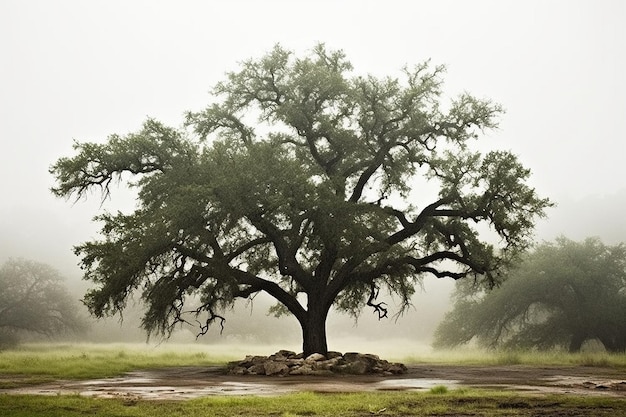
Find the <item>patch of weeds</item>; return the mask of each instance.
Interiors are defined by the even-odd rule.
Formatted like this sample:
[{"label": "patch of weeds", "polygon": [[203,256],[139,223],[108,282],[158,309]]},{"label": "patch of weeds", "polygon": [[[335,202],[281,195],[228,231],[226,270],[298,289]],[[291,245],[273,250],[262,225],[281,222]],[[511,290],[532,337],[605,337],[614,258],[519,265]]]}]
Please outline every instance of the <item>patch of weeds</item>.
[{"label": "patch of weeds", "polygon": [[497,365],[518,365],[523,363],[522,356],[517,352],[511,351],[507,351],[498,355],[497,360]]},{"label": "patch of weeds", "polygon": [[438,385],[431,388],[430,391],[431,394],[446,394],[449,392],[448,388],[444,385]]},{"label": "patch of weeds", "polygon": [[191,357],[194,359],[202,360],[207,359],[207,354],[203,352],[198,352],[194,354]]},{"label": "patch of weeds", "polygon": [[578,364],[582,366],[599,367],[607,367],[611,365],[609,358],[607,356],[598,354],[582,354],[578,360]]},{"label": "patch of weeds", "polygon": [[460,396],[467,395],[471,393],[473,391],[469,388],[465,387],[461,387],[454,390],[454,393]]}]

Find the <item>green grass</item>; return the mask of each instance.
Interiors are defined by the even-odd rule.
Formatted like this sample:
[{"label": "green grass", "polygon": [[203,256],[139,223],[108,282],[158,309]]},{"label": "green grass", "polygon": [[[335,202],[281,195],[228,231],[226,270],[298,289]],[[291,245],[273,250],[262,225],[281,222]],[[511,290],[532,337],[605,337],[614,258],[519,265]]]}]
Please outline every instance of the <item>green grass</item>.
[{"label": "green grass", "polygon": [[198,347],[193,345],[152,347],[145,345],[116,344],[108,345],[74,344],[69,345],[43,344],[27,344],[15,349],[0,351],[0,375],[19,375],[33,382],[57,379],[86,379],[116,376],[132,370],[180,366],[201,366],[221,364],[238,358],[223,352],[212,354],[209,347],[203,346]]},{"label": "green grass", "polygon": [[41,396],[18,396],[0,395],[0,415],[8,417],[38,416],[43,417],[68,417],[89,415],[126,417],[231,416],[342,416],[349,417],[378,415],[395,416],[442,416],[465,415],[492,416],[565,415],[626,416],[626,401],[619,398],[580,397],[566,396],[526,397],[519,394],[481,390],[460,390],[443,393],[395,393],[317,394],[307,392],[274,397],[214,397],[185,401],[139,401],[127,399],[99,399],[70,396],[47,397]]},{"label": "green grass", "polygon": [[[0,394],[0,416],[19,416],[68,417],[88,415],[97,416],[138,417],[175,416],[235,416],[244,415],[282,417],[307,416],[444,416],[461,415],[494,416],[567,415],[626,416],[626,402],[623,398],[558,396],[526,396],[522,393],[464,388],[451,390],[443,386],[437,386],[426,392],[387,392],[340,394],[318,394],[307,392],[272,397],[232,396],[218,396],[186,401],[164,401],[142,400],[130,396],[113,399],[86,398],[73,395],[33,396]],[[203,366],[220,364],[243,357],[246,346],[232,347],[215,347],[204,345],[164,345],[155,347],[146,345],[30,344],[16,349],[0,351],[0,388],[32,384],[58,379],[80,379],[116,376],[131,370],[179,366]],[[608,366],[626,369],[626,354],[587,353],[571,354],[560,352],[492,352],[466,351],[423,355],[402,359],[407,363],[421,363],[469,365],[505,365],[518,364],[534,366]]]},{"label": "green grass", "polygon": [[[123,344],[98,345],[94,344],[27,344],[18,348],[0,351],[0,375],[5,375],[0,380],[0,388],[39,383],[57,379],[87,379],[117,376],[133,370],[181,366],[203,366],[224,364],[229,361],[241,359],[245,356],[245,346],[175,345],[164,344],[159,346]],[[472,350],[430,353],[394,359],[408,364],[417,363],[468,365],[593,366],[602,366],[626,369],[626,353],[618,354],[611,354],[603,352],[588,352],[573,354],[558,351],[540,352],[519,351],[491,352]],[[5,376],[16,376],[11,379]]]},{"label": "green grass", "polygon": [[444,385],[437,385],[429,390],[430,393],[433,394],[446,394],[449,392],[448,388]]},{"label": "green grass", "polygon": [[571,353],[557,350],[549,351],[491,351],[465,349],[452,351],[444,351],[400,358],[399,360],[407,364],[416,363],[450,364],[457,365],[519,365],[542,366],[592,366],[626,368],[626,353],[589,352]]}]

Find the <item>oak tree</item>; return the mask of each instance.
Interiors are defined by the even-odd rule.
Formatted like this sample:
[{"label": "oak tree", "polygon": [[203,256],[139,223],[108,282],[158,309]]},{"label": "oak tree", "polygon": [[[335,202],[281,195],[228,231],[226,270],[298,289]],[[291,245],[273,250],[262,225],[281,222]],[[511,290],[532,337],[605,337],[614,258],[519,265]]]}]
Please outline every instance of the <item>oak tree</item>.
[{"label": "oak tree", "polygon": [[23,259],[9,259],[0,268],[0,345],[15,343],[22,337],[28,334],[42,335],[48,337],[55,337],[68,332],[82,330],[84,322],[79,313],[80,304],[78,300],[74,300],[63,283],[63,279],[58,272],[48,265]]},{"label": "oak tree", "polygon": [[[471,275],[492,286],[499,280],[498,270],[527,247],[534,221],[550,204],[525,183],[530,174],[510,152],[498,151],[481,154],[471,146],[484,130],[496,128],[501,106],[464,94],[448,103],[440,103],[443,68],[424,63],[404,70],[400,78],[356,75],[344,54],[318,45],[307,55],[299,57],[279,46],[260,58],[246,61],[213,89],[213,102],[202,111],[188,113],[184,127],[175,129],[150,118],[137,133],[110,136],[105,143],[75,143],[76,155],[60,159],[50,168],[58,183],[52,188],[55,195],[79,198],[98,188],[108,197],[113,182],[124,181],[137,189],[137,209],[131,213],[101,213],[102,238],[77,246],[86,278],[96,285],[84,298],[93,314],[101,316],[122,311],[132,293],[139,293],[147,306],[143,324],[147,331],[168,334],[176,324],[199,320],[202,333],[213,323],[223,324],[223,311],[237,299],[265,292],[278,301],[273,313],[291,313],[301,324],[304,354],[328,352],[325,324],[330,307],[356,315],[367,305],[382,318],[389,312],[379,293],[394,295],[404,312],[423,276],[458,279]],[[488,244],[478,232],[480,223],[489,226],[499,237],[499,244]]]},{"label": "oak tree", "polygon": [[447,314],[435,333],[435,346],[452,347],[467,343],[475,338],[481,345],[489,347],[536,348],[543,349],[561,347],[573,352],[579,351],[586,340],[599,340],[608,351],[619,352],[626,350],[626,245],[607,246],[594,237],[578,243],[562,237],[553,242],[542,244],[526,256],[522,264],[511,272],[510,277],[498,288],[490,292],[474,292],[470,281],[459,283],[454,310]]}]

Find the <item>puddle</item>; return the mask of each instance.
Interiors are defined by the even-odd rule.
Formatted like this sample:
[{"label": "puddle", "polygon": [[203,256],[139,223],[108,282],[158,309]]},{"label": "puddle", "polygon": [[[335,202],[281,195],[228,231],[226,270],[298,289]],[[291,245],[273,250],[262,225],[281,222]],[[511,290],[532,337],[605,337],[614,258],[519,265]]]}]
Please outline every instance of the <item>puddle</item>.
[{"label": "puddle", "polygon": [[410,377],[384,378],[370,376],[342,377],[232,377],[219,372],[221,368],[185,367],[152,371],[135,371],[121,377],[78,381],[57,381],[40,385],[0,390],[0,394],[51,395],[77,395],[102,398],[122,398],[129,401],[144,399],[179,400],[210,396],[274,396],[294,392],[307,391],[324,393],[378,391],[427,391],[438,386],[444,386],[450,390],[469,386],[550,394],[603,395],[626,396],[626,383],[621,374],[599,373],[590,376],[587,368],[580,370],[569,368],[570,374],[562,373],[565,368],[554,371],[543,369],[512,367],[507,368],[445,367],[430,366],[412,369],[413,375],[426,377]]},{"label": "puddle", "polygon": [[129,377],[127,378],[122,377],[118,378],[114,378],[94,380],[89,380],[81,382],[76,382],[77,384],[90,385],[110,385],[115,383],[128,385],[141,384],[152,384],[158,381],[156,378],[138,377]]},{"label": "puddle", "polygon": [[366,382],[353,382],[343,379],[305,382],[301,381],[275,380],[276,383],[260,383],[227,381],[223,382],[213,381],[207,381],[203,384],[195,380],[193,385],[160,385],[158,379],[152,378],[113,378],[96,380],[70,382],[40,386],[3,390],[4,393],[35,395],[43,395],[76,394],[87,397],[110,398],[121,397],[143,399],[189,399],[207,396],[268,396],[279,395],[299,391],[330,392],[389,391],[417,391],[428,390],[436,386],[443,385],[451,389],[458,387],[458,381],[439,379],[394,379]]},{"label": "puddle", "polygon": [[88,397],[106,398],[127,397],[133,397],[139,399],[189,399],[215,395],[226,396],[235,396],[250,395],[263,396],[283,394],[294,391],[288,387],[265,384],[252,384],[232,382],[201,386],[161,386],[157,385],[141,386],[127,385],[127,381],[122,385],[107,383],[100,381],[84,381],[74,384],[66,384],[55,386],[48,386],[32,387],[4,390],[3,393],[29,395],[78,395]]},{"label": "puddle", "polygon": [[[444,385],[449,388],[454,388],[458,386],[458,381],[443,379],[430,379],[424,378],[376,380],[356,382],[341,378],[318,381],[292,380],[286,379],[274,379],[272,383],[264,383],[233,381],[197,381],[171,381],[148,378],[129,377],[123,378],[100,379],[85,381],[67,381],[39,386],[0,390],[6,394],[46,395],[75,394],[87,397],[110,398],[163,399],[187,399],[217,395],[228,396],[240,396],[244,395],[263,396],[280,395],[300,391],[329,392],[390,391],[407,391],[428,390],[435,386]],[[162,382],[182,383],[180,385],[169,385]]]},{"label": "puddle", "polygon": [[412,378],[414,379],[392,379],[381,381],[377,383],[379,390],[429,390],[437,386],[444,386],[450,389],[455,389],[459,387],[459,381],[454,380],[438,379]]}]

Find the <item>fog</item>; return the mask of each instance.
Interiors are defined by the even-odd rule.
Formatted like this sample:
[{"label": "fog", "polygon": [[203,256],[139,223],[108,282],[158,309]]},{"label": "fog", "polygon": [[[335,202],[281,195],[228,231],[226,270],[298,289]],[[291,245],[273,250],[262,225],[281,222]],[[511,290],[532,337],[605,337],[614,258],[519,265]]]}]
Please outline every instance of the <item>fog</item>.
[{"label": "fog", "polygon": [[[101,204],[99,194],[75,203],[54,198],[49,190],[54,181],[47,170],[58,157],[72,155],[72,141],[104,141],[109,134],[136,131],[148,115],[176,127],[182,123],[184,111],[201,109],[210,102],[208,91],[243,59],[260,55],[277,43],[303,54],[319,41],[344,50],[358,72],[397,76],[400,68],[427,60],[448,66],[444,79],[447,98],[466,91],[502,104],[506,111],[498,128],[480,139],[486,149],[511,149],[532,172],[531,182],[541,196],[547,196],[557,204],[537,226],[536,240],[550,240],[561,234],[575,240],[597,235],[609,244],[626,241],[626,166],[623,162],[626,150],[626,4],[621,1],[442,1],[232,1],[57,1],[5,0],[0,3],[0,217],[0,262],[15,256],[49,264],[63,273],[78,299],[86,288],[71,247],[97,237],[98,226],[90,220],[102,210],[132,209],[132,192],[114,189],[113,198]],[[414,299],[414,308],[402,317],[380,321],[366,308],[357,325],[351,317],[333,314],[328,322],[330,350],[383,350],[392,346],[414,351],[428,345],[435,327],[448,308],[453,281],[428,278]],[[270,302],[258,297],[251,306],[241,305],[227,316],[226,330],[213,329],[200,342],[261,344],[271,343],[298,350],[301,335],[295,318],[276,319],[265,315]],[[127,312],[122,329],[116,319],[94,324],[90,341],[144,341],[135,311]],[[175,342],[195,341],[195,334],[183,329],[172,336]]]}]

